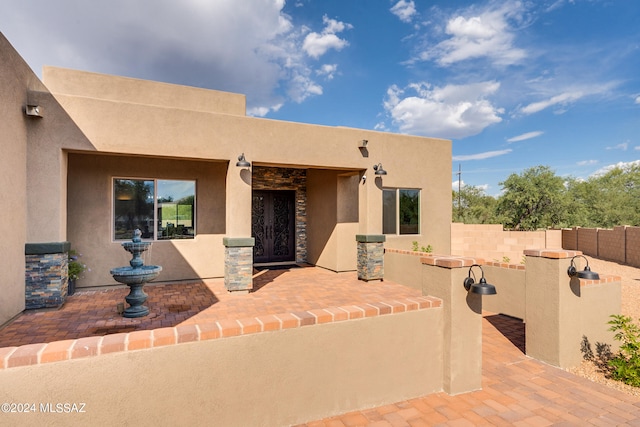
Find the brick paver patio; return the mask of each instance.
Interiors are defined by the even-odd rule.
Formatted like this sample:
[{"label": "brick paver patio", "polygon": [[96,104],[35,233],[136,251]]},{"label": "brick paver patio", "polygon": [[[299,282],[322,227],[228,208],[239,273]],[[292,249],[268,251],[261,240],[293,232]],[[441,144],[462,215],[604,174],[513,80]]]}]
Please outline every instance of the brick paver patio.
[{"label": "brick paver patio", "polygon": [[[611,389],[526,357],[524,353],[524,324],[520,320],[488,313],[483,318],[483,390],[455,396],[439,393],[376,408],[346,414],[305,424],[310,427],[375,426],[492,426],[546,426],[553,425],[640,426],[640,399]],[[420,292],[389,282],[358,282],[355,273],[335,273],[318,268],[299,268],[290,270],[275,270],[257,273],[254,279],[255,292],[247,295],[228,294],[221,279],[198,283],[159,284],[146,286],[150,315],[141,319],[124,319],[117,314],[116,303],[124,301],[128,288],[80,292],[70,297],[62,309],[25,313],[0,330],[0,347],[11,346],[197,323],[202,320],[239,318],[366,303],[419,296]]]}]

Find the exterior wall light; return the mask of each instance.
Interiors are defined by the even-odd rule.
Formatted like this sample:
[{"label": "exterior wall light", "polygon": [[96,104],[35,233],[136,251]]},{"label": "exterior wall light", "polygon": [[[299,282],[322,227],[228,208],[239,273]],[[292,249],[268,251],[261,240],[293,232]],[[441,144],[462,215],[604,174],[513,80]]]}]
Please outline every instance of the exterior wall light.
[{"label": "exterior wall light", "polygon": [[41,107],[37,105],[26,105],[25,109],[25,113],[27,116],[41,118],[43,117]]},{"label": "exterior wall light", "polygon": [[238,161],[236,164],[237,167],[245,168],[249,168],[251,165],[251,163],[246,160],[244,153],[243,153],[239,156],[238,157]]},{"label": "exterior wall light", "polygon": [[[592,280],[599,280],[600,278],[598,272],[592,272],[589,266],[587,258],[582,255],[575,255],[571,260],[571,264],[568,268],[567,274],[571,277],[577,277],[581,279]],[[575,265],[574,261],[576,257],[581,257],[585,259],[586,263],[586,268],[582,271],[578,271]]]},{"label": "exterior wall light", "polygon": [[373,166],[373,168],[375,171],[375,175],[387,175],[387,171],[384,170],[381,163],[377,163],[379,164]]},{"label": "exterior wall light", "polygon": [[[467,278],[465,279],[463,283],[466,290],[476,294],[485,295],[493,295],[497,294],[495,286],[487,283],[484,276],[484,272],[481,266],[477,264],[473,264],[469,269],[469,273]],[[479,267],[482,273],[482,276],[479,283],[476,285],[474,278],[471,277],[473,267]]]}]

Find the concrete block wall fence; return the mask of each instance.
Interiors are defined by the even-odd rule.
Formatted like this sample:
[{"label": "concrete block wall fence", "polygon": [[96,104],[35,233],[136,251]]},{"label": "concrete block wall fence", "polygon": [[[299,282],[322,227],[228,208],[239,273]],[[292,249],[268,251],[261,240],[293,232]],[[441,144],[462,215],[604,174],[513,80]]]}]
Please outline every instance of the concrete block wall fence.
[{"label": "concrete block wall fence", "polygon": [[575,227],[562,230],[562,248],[569,250],[577,250],[587,255],[636,267],[640,267],[640,227],[626,226],[617,226],[612,229]]}]

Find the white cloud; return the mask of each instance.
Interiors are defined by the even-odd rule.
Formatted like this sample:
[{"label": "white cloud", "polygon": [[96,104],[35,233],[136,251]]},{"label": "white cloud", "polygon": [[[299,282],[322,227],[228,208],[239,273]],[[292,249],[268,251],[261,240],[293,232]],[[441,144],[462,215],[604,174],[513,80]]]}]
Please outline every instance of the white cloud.
[{"label": "white cloud", "polygon": [[351,29],[352,25],[348,24],[329,18],[325,15],[323,18],[323,22],[325,26],[321,33],[313,32],[309,33],[305,38],[302,47],[305,52],[311,57],[316,59],[323,55],[330,49],[340,50],[349,45],[347,41],[338,37],[336,33],[342,32],[346,29]]},{"label": "white cloud", "polygon": [[585,161],[581,161],[577,162],[577,165],[582,166],[587,166],[596,164],[599,162],[596,160],[583,160]]},{"label": "white cloud", "polygon": [[636,146],[635,145],[634,150],[640,150],[640,146]]},{"label": "white cloud", "polygon": [[640,167],[640,159],[635,161],[627,162],[619,162],[615,164],[609,165],[595,171],[591,176],[597,177],[604,175],[614,169],[618,169],[627,170],[634,166]]},{"label": "white cloud", "polygon": [[624,142],[613,146],[609,146],[605,148],[608,150],[620,150],[625,151],[627,150],[629,145],[628,142]]},{"label": "white cloud", "polygon": [[458,188],[462,188],[466,185],[464,182],[464,181],[457,180],[452,182],[452,189],[454,190],[458,190]]},{"label": "white cloud", "polygon": [[507,139],[507,142],[517,142],[526,140],[534,138],[539,136],[543,134],[545,132],[541,131],[535,131],[526,133]]},{"label": "white cloud", "polygon": [[567,105],[576,101],[586,95],[580,91],[574,92],[567,92],[557,95],[545,100],[532,103],[520,109],[520,112],[526,115],[536,113],[550,107],[557,105]]},{"label": "white cloud", "polygon": [[484,10],[478,11],[476,7],[472,7],[462,14],[450,18],[445,27],[446,39],[421,54],[422,59],[432,59],[442,66],[447,66],[462,61],[479,58],[488,58],[496,65],[503,66],[518,63],[528,55],[525,51],[515,46],[515,39],[516,29],[513,24],[521,23],[524,10],[523,3],[515,1],[508,1],[497,6],[491,2]]},{"label": "white cloud", "polygon": [[640,95],[636,96],[635,100],[635,104],[640,104]]},{"label": "white cloud", "polygon": [[486,159],[500,156],[508,154],[513,151],[510,149],[501,150],[491,151],[480,153],[469,155],[452,156],[452,161],[459,161],[478,160],[482,160]]},{"label": "white cloud", "polygon": [[322,76],[326,76],[324,77],[328,80],[332,80],[334,77],[337,71],[338,65],[336,64],[325,64],[320,67],[320,69],[316,70],[316,74]]},{"label": "white cloud", "polygon": [[322,87],[316,82],[308,51],[316,58],[328,49],[341,49],[347,42],[334,35],[351,25],[324,17],[322,32],[304,42],[310,30],[295,26],[290,16],[283,12],[284,0],[254,0],[250,1],[218,0],[214,1],[188,0],[177,2],[166,0],[114,0],[107,2],[78,2],[74,0],[32,0],[28,2],[10,0],[0,3],[0,28],[37,74],[44,64],[215,89],[246,94],[249,114],[264,115],[279,108],[286,102],[293,100],[297,102],[322,93]]},{"label": "white cloud", "polygon": [[412,19],[416,12],[415,4],[413,0],[408,1],[404,0],[399,0],[390,10],[393,14],[397,16],[402,22],[409,23]]},{"label": "white cloud", "polygon": [[[480,133],[483,129],[492,124],[502,122],[500,115],[504,113],[503,109],[495,107],[487,98],[499,89],[500,83],[490,81],[463,85],[447,85],[443,87],[432,87],[429,83],[423,82],[409,85],[405,90],[401,89],[394,85],[388,89],[384,107],[401,132],[419,135],[448,138],[462,138]],[[411,91],[413,95],[407,95],[405,91]]]}]

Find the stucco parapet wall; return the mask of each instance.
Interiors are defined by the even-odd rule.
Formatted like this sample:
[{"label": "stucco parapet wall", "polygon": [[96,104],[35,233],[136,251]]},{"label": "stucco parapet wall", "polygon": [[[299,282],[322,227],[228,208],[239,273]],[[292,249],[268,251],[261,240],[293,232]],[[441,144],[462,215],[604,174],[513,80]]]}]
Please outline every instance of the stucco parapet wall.
[{"label": "stucco parapet wall", "polygon": [[480,258],[470,257],[465,257],[446,255],[429,255],[421,258],[421,264],[436,266],[446,268],[457,268],[470,267],[475,264],[480,265],[484,265],[485,263],[484,259]]},{"label": "stucco parapet wall", "polygon": [[442,307],[442,300],[427,295],[409,298],[303,311],[238,319],[229,319],[181,325],[150,330],[144,330],[100,336],[96,336],[45,343],[31,344],[15,347],[0,348],[0,370],[22,366],[42,364],[103,355],[108,353],[142,350],[190,342],[201,341],[296,328],[307,326],[359,319],[419,310]]},{"label": "stucco parapet wall", "polygon": [[541,257],[553,259],[562,259],[571,258],[582,255],[582,251],[577,251],[558,249],[525,249],[523,252],[525,256]]}]

